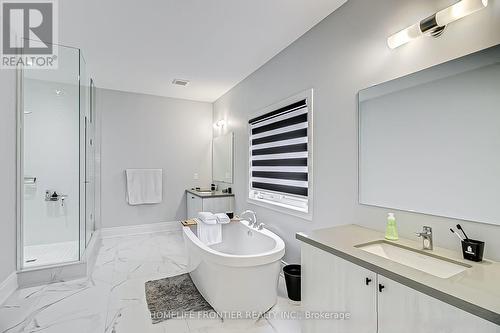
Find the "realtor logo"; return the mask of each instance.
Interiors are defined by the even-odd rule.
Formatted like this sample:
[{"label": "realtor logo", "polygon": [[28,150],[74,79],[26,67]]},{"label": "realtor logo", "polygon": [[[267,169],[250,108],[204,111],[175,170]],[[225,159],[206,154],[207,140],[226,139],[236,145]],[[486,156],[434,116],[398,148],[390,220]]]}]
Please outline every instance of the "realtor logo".
[{"label": "realtor logo", "polygon": [[31,68],[57,68],[57,47],[54,45],[57,41],[57,5],[56,0],[32,0],[28,2],[19,0],[1,0],[1,47],[1,68],[15,68],[20,65],[27,66]]}]

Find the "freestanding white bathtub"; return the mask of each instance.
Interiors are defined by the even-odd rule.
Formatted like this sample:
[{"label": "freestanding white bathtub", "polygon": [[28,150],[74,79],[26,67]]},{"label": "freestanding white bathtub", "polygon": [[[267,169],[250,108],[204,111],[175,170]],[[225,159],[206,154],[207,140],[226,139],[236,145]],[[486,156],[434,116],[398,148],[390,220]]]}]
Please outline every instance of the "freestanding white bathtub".
[{"label": "freestanding white bathtub", "polygon": [[239,222],[232,222],[222,226],[222,243],[210,246],[203,244],[197,237],[195,231],[197,227],[183,227],[184,240],[188,254],[188,271],[194,283],[202,295],[218,313],[224,317],[231,317],[241,315],[246,316],[265,313],[277,302],[277,286],[280,269],[280,260],[284,256],[285,248],[283,240],[275,234],[265,229],[257,230],[248,226],[248,222],[243,220]]}]

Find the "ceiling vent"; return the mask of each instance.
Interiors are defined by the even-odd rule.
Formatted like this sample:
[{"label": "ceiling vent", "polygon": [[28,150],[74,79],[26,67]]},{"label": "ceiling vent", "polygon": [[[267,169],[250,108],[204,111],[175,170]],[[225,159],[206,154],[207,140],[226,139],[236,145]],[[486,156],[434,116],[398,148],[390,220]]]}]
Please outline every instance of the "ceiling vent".
[{"label": "ceiling vent", "polygon": [[180,79],[174,79],[172,82],[172,84],[180,86],[187,86],[190,82],[191,81]]}]

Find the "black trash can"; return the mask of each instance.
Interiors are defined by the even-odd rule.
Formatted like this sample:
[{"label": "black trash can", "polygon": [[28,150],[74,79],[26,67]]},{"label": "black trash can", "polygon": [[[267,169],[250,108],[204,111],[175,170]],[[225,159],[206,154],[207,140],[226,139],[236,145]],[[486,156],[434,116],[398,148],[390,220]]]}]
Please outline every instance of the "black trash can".
[{"label": "black trash can", "polygon": [[288,297],[294,301],[301,301],[301,265],[297,264],[292,264],[290,265],[286,265],[283,269]]}]

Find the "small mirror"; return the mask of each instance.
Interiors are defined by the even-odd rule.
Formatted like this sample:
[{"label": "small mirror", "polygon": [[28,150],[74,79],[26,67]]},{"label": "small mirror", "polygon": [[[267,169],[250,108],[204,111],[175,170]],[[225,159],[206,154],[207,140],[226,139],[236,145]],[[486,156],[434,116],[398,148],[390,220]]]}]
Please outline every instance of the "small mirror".
[{"label": "small mirror", "polygon": [[233,183],[233,132],[227,134],[219,136],[213,139],[213,181],[228,183]]}]

